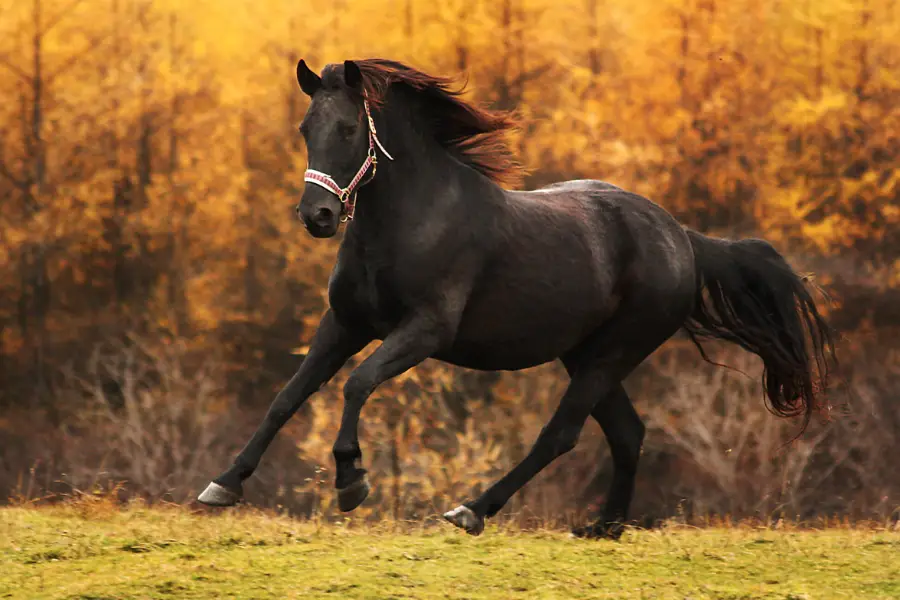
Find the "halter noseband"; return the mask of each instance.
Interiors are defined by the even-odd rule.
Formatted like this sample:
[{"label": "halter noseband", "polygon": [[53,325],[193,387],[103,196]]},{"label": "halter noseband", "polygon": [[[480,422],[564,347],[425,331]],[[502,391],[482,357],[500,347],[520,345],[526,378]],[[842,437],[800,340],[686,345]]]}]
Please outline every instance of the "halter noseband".
[{"label": "halter noseband", "polygon": [[[346,222],[353,219],[355,209],[357,188],[367,183],[373,179],[377,170],[377,158],[376,145],[388,159],[393,160],[392,156],[386,151],[378,138],[367,100],[364,97],[364,105],[367,121],[369,146],[366,159],[349,184],[342,189],[331,176],[326,173],[311,169],[307,169],[304,174],[304,181],[315,184],[335,194],[340,200],[342,207],[340,221]],[[370,177],[366,181],[362,180],[371,166],[372,170]]]}]

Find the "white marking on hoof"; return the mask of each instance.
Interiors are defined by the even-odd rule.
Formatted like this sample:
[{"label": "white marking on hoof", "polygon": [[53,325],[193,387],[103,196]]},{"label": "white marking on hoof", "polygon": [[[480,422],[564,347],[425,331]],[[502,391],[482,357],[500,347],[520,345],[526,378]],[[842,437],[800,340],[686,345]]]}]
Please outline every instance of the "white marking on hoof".
[{"label": "white marking on hoof", "polygon": [[198,501],[209,506],[230,506],[235,505],[240,498],[240,495],[212,481],[203,492],[198,497]]},{"label": "white marking on hoof", "polygon": [[484,520],[480,518],[469,508],[461,505],[454,509],[445,513],[443,517],[452,524],[464,530],[471,535],[478,535],[482,533],[484,528]]}]

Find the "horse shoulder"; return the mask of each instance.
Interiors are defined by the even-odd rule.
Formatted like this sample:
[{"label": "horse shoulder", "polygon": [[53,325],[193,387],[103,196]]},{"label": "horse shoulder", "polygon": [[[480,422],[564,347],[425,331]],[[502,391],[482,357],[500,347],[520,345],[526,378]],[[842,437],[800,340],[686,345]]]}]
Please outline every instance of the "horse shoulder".
[{"label": "horse shoulder", "polygon": [[371,328],[373,307],[375,302],[367,292],[365,282],[365,272],[361,263],[353,258],[355,257],[342,246],[329,278],[328,285],[328,300],[329,306],[339,321],[349,326]]}]

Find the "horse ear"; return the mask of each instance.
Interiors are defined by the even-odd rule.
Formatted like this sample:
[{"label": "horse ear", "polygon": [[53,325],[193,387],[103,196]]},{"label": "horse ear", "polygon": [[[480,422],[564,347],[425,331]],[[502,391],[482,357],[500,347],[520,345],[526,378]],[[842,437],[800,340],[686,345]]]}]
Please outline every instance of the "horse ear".
[{"label": "horse ear", "polygon": [[322,86],[322,79],[308,67],[302,58],[298,63],[296,71],[298,82],[303,92],[310,96],[311,96]]},{"label": "horse ear", "polygon": [[351,60],[344,60],[344,78],[347,86],[352,89],[360,89],[362,84],[362,74],[357,64]]}]

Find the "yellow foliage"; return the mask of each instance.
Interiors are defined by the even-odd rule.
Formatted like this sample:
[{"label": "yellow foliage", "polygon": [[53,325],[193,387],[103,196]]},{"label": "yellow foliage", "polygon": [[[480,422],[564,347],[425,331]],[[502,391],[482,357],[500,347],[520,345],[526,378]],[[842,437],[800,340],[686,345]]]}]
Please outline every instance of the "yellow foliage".
[{"label": "yellow foliage", "polygon": [[[339,240],[315,241],[305,233],[291,210],[302,192],[306,154],[296,129],[308,104],[293,76],[300,57],[316,68],[348,58],[379,56],[405,61],[432,73],[466,75],[471,100],[518,111],[524,127],[509,142],[531,174],[523,186],[581,177],[599,178],[647,195],[697,229],[752,232],[796,252],[847,256],[885,271],[884,286],[900,281],[900,14],[891,0],[826,0],[798,3],[775,0],[466,0],[426,1],[160,0],[0,0],[0,352],[26,362],[51,342],[46,332],[71,340],[90,329],[136,321],[185,334],[203,352],[243,342],[215,337],[231,325],[257,325],[270,336],[284,325],[299,329],[282,351],[303,353],[327,304],[326,284]],[[379,414],[366,425],[381,446],[373,467],[389,474],[391,440],[441,439],[424,415],[448,415],[444,393],[456,375],[435,364],[383,385],[366,410]],[[414,451],[403,441],[403,476],[412,491],[445,484],[423,475],[444,468],[450,481],[482,481],[508,466],[490,461],[499,433],[474,429],[470,419],[457,438],[433,443],[465,449],[447,459],[437,450]],[[553,398],[559,389],[532,390],[535,380],[552,389],[554,377],[515,383],[502,377],[492,405],[473,399],[479,419],[504,419],[504,407],[531,395]],[[329,465],[328,451],[340,414],[333,395],[313,409],[313,428],[300,447],[312,459]],[[432,498],[432,491],[420,491],[409,502]]]}]

